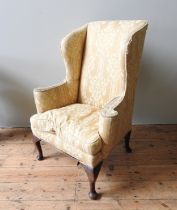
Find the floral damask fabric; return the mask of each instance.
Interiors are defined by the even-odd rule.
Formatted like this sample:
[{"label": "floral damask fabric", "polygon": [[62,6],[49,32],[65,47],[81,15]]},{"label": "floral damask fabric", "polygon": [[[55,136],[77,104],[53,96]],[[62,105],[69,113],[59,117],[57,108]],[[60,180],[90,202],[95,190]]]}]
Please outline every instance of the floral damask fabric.
[{"label": "floral damask fabric", "polygon": [[66,81],[59,85],[47,88],[39,88],[34,90],[34,96],[38,114],[31,117],[31,126],[33,134],[40,139],[53,144],[57,148],[77,159],[84,164],[93,167],[108,156],[115,144],[120,143],[122,139],[131,128],[131,122],[133,110],[133,104],[138,74],[139,67],[147,25],[147,22],[142,20],[133,20],[131,21],[99,21],[90,23],[72,32],[64,38],[61,44],[61,49],[66,68]]},{"label": "floral damask fabric", "polygon": [[126,87],[127,72],[126,71],[126,62],[125,62],[128,43],[129,43],[133,33],[138,29],[142,28],[144,23],[141,21],[97,21],[99,22],[89,23],[87,29],[87,35],[81,75],[80,83],[79,98],[79,102],[94,105],[98,107],[103,107],[104,105],[115,97],[124,95]]},{"label": "floral damask fabric", "polygon": [[93,106],[84,104],[73,104],[57,109],[50,110],[40,114],[37,114],[31,117],[31,123],[32,129],[38,130],[42,132],[46,132],[55,133],[59,141],[63,141],[62,145],[63,144],[70,145],[82,151],[91,155],[94,155],[100,151],[102,146],[102,141],[99,135],[98,130],[98,126],[99,110]]},{"label": "floral damask fabric", "polygon": [[37,129],[33,129],[33,134],[39,138],[40,139],[48,143],[53,145],[62,152],[68,154],[74,158],[87,165],[91,167],[96,166],[103,158],[101,152],[98,153],[94,155],[91,155],[82,151],[76,147],[75,147],[72,145],[68,144],[64,141],[59,141],[58,137],[53,133],[49,132],[44,132]]},{"label": "floral damask fabric", "polygon": [[61,53],[64,59],[64,61],[66,69],[66,81],[60,84],[55,85],[55,86],[44,88],[35,88],[33,92],[36,106],[38,113],[53,109],[62,107],[77,102],[78,92],[79,86],[79,82],[81,67],[83,51],[84,49],[87,29],[87,25],[77,29],[69,34],[62,40],[61,45]]}]

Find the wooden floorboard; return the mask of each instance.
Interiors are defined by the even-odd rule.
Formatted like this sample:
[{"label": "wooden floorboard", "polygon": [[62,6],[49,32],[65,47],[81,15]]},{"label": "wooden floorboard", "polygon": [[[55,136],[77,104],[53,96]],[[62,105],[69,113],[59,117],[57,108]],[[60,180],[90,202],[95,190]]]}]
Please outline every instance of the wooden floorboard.
[{"label": "wooden floorboard", "polygon": [[123,147],[117,146],[106,161],[104,163],[97,182],[97,191],[102,193],[102,198],[97,201],[92,201],[88,199],[88,184],[87,177],[83,170],[79,165],[77,168],[77,161],[58,151],[49,144],[43,144],[43,149],[46,160],[38,162],[35,158],[36,152],[31,141],[32,135],[30,129],[26,128],[16,128],[0,129],[0,209],[19,210],[48,210],[52,209],[63,210],[173,210],[177,209],[177,125],[137,125],[133,127],[131,142],[133,150],[133,154],[126,154]]}]

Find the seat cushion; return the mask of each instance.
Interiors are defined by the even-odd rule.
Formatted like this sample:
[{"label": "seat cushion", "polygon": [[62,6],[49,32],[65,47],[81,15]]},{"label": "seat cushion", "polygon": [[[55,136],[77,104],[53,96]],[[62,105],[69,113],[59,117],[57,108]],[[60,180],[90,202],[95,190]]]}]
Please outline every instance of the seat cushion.
[{"label": "seat cushion", "polygon": [[56,134],[58,141],[63,141],[59,143],[68,145],[76,148],[84,152],[89,154],[94,155],[100,151],[102,146],[102,141],[99,135],[98,130],[98,125],[99,109],[93,106],[85,104],[73,104],[57,109],[55,109],[38,114],[32,116],[30,120],[31,122],[31,126],[32,130],[37,130],[41,132],[47,132],[51,133]]}]

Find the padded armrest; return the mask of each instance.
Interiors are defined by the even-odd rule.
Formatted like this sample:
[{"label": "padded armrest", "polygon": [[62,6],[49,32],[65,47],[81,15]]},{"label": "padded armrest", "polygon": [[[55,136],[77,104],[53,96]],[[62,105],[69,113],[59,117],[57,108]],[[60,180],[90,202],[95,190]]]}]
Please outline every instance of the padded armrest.
[{"label": "padded armrest", "polygon": [[99,119],[99,133],[102,139],[105,144],[111,144],[112,140],[114,140],[112,133],[116,133],[114,131],[116,125],[119,120],[118,112],[117,110],[119,105],[122,101],[124,97],[122,96],[118,97],[116,97],[109,102],[104,107],[100,112]]},{"label": "padded armrest", "polygon": [[38,113],[45,112],[45,111],[53,109],[58,108],[74,103],[76,99],[77,91],[77,81],[67,82],[65,81],[55,86],[51,86],[46,88],[35,88],[33,92],[36,106],[37,110]]}]

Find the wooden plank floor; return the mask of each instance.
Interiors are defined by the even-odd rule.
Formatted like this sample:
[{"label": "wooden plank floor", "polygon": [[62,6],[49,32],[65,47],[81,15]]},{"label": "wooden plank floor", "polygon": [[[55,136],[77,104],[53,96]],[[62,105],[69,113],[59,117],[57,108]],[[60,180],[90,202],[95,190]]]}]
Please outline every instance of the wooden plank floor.
[{"label": "wooden plank floor", "polygon": [[35,160],[36,155],[31,140],[32,136],[30,130],[22,128],[14,129],[0,129],[0,209],[5,210],[7,209],[12,210],[16,209],[21,210],[44,210],[48,209],[67,210],[173,210],[177,209],[177,125],[151,125],[149,126],[134,126],[132,135],[131,144],[134,152],[131,154],[126,154],[123,148],[116,147],[109,158],[104,164],[97,182],[97,191],[102,193],[102,198],[98,201],[90,201],[87,196],[88,190],[88,183],[87,178],[82,168],[76,166],[76,160],[70,158],[59,152],[49,144],[43,144],[43,149],[46,159],[40,162]]}]

